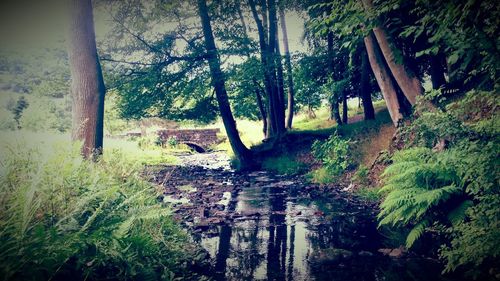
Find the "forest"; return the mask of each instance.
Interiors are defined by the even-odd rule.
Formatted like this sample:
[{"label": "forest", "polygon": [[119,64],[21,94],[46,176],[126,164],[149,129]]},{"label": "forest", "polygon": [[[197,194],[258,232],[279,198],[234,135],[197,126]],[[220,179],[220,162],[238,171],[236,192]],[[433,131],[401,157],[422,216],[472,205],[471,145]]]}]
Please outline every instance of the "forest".
[{"label": "forest", "polygon": [[0,2],[0,250],[0,280],[228,280],[491,281],[500,279],[500,4],[493,0],[78,0],[19,1],[9,0]]}]

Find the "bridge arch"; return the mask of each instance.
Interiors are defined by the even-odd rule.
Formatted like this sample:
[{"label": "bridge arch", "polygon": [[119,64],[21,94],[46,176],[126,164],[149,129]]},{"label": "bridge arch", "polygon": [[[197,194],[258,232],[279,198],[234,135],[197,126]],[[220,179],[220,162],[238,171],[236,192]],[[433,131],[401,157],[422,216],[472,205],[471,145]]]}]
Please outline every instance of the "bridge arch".
[{"label": "bridge arch", "polygon": [[189,142],[184,142],[186,141],[182,142],[180,142],[186,145],[197,152],[198,153],[205,153],[206,151],[206,149],[199,145],[195,143]]}]

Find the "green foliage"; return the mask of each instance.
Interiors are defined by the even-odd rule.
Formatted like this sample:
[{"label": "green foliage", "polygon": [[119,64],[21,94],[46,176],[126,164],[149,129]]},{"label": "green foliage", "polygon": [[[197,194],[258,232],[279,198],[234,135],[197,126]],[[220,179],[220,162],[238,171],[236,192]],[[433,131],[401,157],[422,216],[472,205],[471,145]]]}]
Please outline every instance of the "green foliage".
[{"label": "green foliage", "polygon": [[2,160],[0,174],[0,201],[2,208],[0,215],[0,270],[3,280],[32,280],[65,279],[78,277],[91,280],[111,278],[115,280],[160,280],[174,275],[174,269],[185,255],[186,236],[171,219],[169,209],[162,207],[157,200],[157,194],[152,186],[140,179],[138,166],[127,161],[118,154],[113,155],[112,162],[89,163],[80,159],[77,148],[71,151],[58,147],[55,154],[46,159],[37,149],[18,148],[8,150]]},{"label": "green foliage", "polygon": [[385,184],[379,192],[389,192],[381,205],[381,210],[379,214],[380,225],[404,226],[409,225],[414,226],[407,238],[406,244],[409,248],[423,233],[429,222],[440,221],[447,217],[442,212],[454,206],[452,200],[464,197],[464,189],[457,172],[454,168],[455,155],[447,151],[436,155],[429,148],[413,148],[396,153],[393,157],[393,164],[384,170]]},{"label": "green foliage", "polygon": [[323,57],[318,54],[318,56],[309,55],[305,55],[297,59],[296,65],[294,65],[293,72],[293,80],[295,84],[295,89],[296,93],[295,97],[296,107],[297,111],[304,110],[311,112],[315,110],[321,106],[321,100],[325,97],[321,87],[327,80],[325,69],[327,69],[324,56]]},{"label": "green foliage", "polygon": [[262,168],[266,170],[272,171],[278,174],[287,175],[292,175],[299,174],[305,171],[306,167],[305,164],[298,161],[293,157],[288,155],[283,156],[266,158],[262,164]]},{"label": "green foliage", "polygon": [[[380,224],[411,228],[406,240],[407,246],[412,246],[427,230],[431,229],[447,238],[450,244],[442,245],[440,254],[446,261],[446,271],[452,271],[461,268],[478,273],[482,266],[495,261],[500,254],[497,243],[500,237],[499,227],[500,223],[500,191],[499,187],[500,177],[500,143],[495,128],[482,129],[478,130],[478,124],[486,120],[494,120],[497,116],[496,112],[489,111],[486,116],[478,118],[473,107],[464,116],[463,106],[477,99],[470,96],[448,105],[449,112],[444,113],[439,111],[423,113],[410,127],[415,143],[426,146],[410,148],[396,153],[392,158],[393,162],[384,172],[385,185],[380,191],[388,193],[381,205]],[[434,151],[430,149],[437,140],[449,140],[448,147]],[[460,121],[459,117],[468,122]]]},{"label": "green foliage", "polygon": [[337,133],[333,133],[326,142],[316,141],[311,146],[313,156],[321,161],[326,170],[331,173],[333,177],[339,176],[346,170],[352,166],[352,161],[350,158],[350,144],[349,140],[342,139]]},{"label": "green foliage", "polygon": [[413,137],[413,141],[408,143],[408,145],[413,145],[429,147],[435,146],[438,142],[443,140],[452,144],[453,144],[464,138],[468,133],[462,122],[449,113],[437,112],[425,112],[410,125],[404,129],[404,133],[409,140]]},{"label": "green foliage", "polygon": [[483,1],[479,0],[459,1],[451,0],[440,2],[427,0],[411,1],[392,0],[381,2],[379,12],[385,14],[389,13],[393,16],[395,11],[405,8],[406,18],[414,19],[406,24],[400,35],[411,38],[415,43],[423,39],[427,41],[427,46],[417,53],[417,56],[430,55],[435,55],[439,53],[447,53],[448,63],[453,69],[451,75],[459,75],[468,80],[478,77],[482,83],[490,81],[498,84],[499,58],[499,54],[497,50],[500,12],[496,1],[491,0]]},{"label": "green foliage", "polygon": [[176,147],[179,143],[176,137],[174,136],[172,136],[168,138],[167,142],[170,147]]}]

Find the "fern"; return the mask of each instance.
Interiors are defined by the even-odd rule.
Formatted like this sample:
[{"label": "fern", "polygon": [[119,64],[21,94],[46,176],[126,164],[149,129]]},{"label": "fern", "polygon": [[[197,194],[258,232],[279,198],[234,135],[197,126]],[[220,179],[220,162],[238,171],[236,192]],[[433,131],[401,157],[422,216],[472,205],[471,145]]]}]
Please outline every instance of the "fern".
[{"label": "fern", "polygon": [[410,248],[422,236],[431,221],[438,220],[439,206],[445,204],[455,197],[459,197],[464,194],[465,189],[455,171],[449,165],[449,155],[445,152],[436,154],[427,148],[413,148],[396,153],[393,158],[394,163],[384,171],[383,176],[385,184],[379,192],[387,192],[387,195],[381,204],[381,210],[378,216],[379,220],[379,226],[387,225],[396,226],[413,226],[408,236],[406,245]]},{"label": "fern", "polygon": [[132,280],[141,278],[155,280],[161,279],[161,272],[172,272],[179,268],[180,260],[188,257],[185,250],[186,236],[170,218],[170,210],[161,206],[156,200],[157,195],[154,187],[140,179],[136,165],[129,164],[118,155],[114,155],[115,162],[111,163],[102,162],[92,163],[80,160],[78,149],[70,151],[58,148],[48,159],[36,150],[11,150],[0,167],[0,201],[2,205],[0,215],[0,276],[7,280],[14,278],[35,280],[64,279],[68,276],[81,275],[83,279],[96,280],[108,279],[119,280]]}]

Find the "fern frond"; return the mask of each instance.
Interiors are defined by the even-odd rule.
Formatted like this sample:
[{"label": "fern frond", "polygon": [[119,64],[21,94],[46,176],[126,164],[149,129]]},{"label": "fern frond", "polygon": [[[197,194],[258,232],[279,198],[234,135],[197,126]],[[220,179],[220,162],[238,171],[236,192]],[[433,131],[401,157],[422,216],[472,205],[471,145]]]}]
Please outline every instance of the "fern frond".
[{"label": "fern frond", "polygon": [[416,241],[422,236],[429,224],[429,221],[427,220],[423,220],[414,227],[413,228],[409,233],[406,239],[406,246],[407,248],[411,248]]}]

